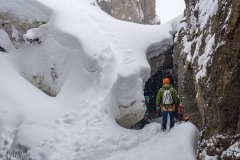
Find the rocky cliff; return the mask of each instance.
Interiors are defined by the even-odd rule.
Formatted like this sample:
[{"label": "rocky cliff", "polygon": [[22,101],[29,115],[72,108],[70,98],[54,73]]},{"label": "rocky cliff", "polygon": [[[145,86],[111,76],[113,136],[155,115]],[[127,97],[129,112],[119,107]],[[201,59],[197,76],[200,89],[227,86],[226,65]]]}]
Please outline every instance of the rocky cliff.
[{"label": "rocky cliff", "polygon": [[185,0],[187,6],[184,13],[184,17],[181,22],[175,41],[174,55],[175,65],[178,70],[178,89],[184,104],[185,110],[192,118],[192,122],[196,124],[201,131],[198,153],[198,159],[216,158],[217,159],[240,159],[239,153],[240,111],[240,59],[240,0]]},{"label": "rocky cliff", "polygon": [[110,15],[115,18],[126,21],[144,24],[160,24],[160,20],[158,20],[155,14],[155,0],[96,0],[97,3],[101,8],[103,10]]}]

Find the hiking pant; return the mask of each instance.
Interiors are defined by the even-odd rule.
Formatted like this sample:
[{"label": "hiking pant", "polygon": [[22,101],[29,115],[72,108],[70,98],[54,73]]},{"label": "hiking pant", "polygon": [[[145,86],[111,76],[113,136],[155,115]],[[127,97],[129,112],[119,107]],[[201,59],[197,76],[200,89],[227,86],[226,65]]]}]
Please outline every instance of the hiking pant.
[{"label": "hiking pant", "polygon": [[172,112],[163,112],[162,124],[162,128],[165,129],[166,129],[166,127],[168,115],[169,113],[170,119],[170,128],[173,128],[174,126],[174,111]]}]

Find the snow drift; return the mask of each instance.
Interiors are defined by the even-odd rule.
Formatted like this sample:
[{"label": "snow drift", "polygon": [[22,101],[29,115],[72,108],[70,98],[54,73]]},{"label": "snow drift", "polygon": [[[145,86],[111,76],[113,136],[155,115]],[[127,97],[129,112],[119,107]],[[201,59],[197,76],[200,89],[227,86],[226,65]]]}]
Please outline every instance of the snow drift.
[{"label": "snow drift", "polygon": [[[147,26],[124,22],[112,18],[95,6],[91,5],[88,0],[71,0],[67,2],[63,0],[56,1],[40,0],[36,1],[30,0],[20,3],[4,0],[0,0],[5,8],[0,8],[1,13],[10,11],[14,17],[28,20],[33,17],[35,21],[49,21],[39,27],[30,29],[23,35],[25,42],[21,48],[16,49],[5,32],[1,30],[1,45],[5,43],[2,47],[6,48],[8,53],[0,53],[0,72],[1,76],[0,83],[0,119],[1,145],[0,154],[3,159],[8,152],[12,153],[17,152],[28,153],[32,159],[56,160],[73,159],[85,160],[102,159],[159,159],[158,154],[164,159],[175,159],[171,151],[181,148],[181,152],[175,153],[179,160],[194,159],[196,148],[194,148],[197,138],[197,130],[192,124],[188,123],[177,126],[168,134],[160,132],[160,124],[154,123],[139,131],[125,129],[116,124],[115,118],[123,127],[129,127],[143,117],[145,110],[143,92],[144,83],[150,75],[150,68],[147,62],[145,53],[149,45],[155,42],[171,38],[176,26],[173,22],[160,26]],[[153,152],[152,147],[159,148],[159,152]],[[33,13],[44,15],[35,17]],[[41,3],[41,8],[35,6]],[[188,147],[181,147],[183,144]]]}]

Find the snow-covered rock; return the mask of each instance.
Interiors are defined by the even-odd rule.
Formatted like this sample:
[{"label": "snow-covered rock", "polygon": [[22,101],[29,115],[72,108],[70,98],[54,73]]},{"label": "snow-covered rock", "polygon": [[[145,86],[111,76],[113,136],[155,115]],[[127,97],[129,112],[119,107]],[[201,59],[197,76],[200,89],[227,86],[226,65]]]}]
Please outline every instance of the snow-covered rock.
[{"label": "snow-covered rock", "polygon": [[[223,158],[223,153],[233,144],[227,143],[217,151],[212,149],[217,147],[214,142],[210,145],[205,145],[205,141],[211,141],[211,139],[217,135],[221,135],[228,134],[229,137],[237,135],[240,133],[240,124],[238,111],[239,110],[240,94],[239,68],[240,56],[239,48],[240,44],[239,33],[239,18],[240,14],[239,5],[239,0],[228,1],[226,0],[186,0],[186,9],[177,34],[175,44],[175,64],[178,69],[178,89],[184,104],[186,112],[190,113],[191,119],[193,123],[203,130],[199,145],[198,159],[229,159],[227,157]],[[237,157],[239,151],[232,156],[233,157]]]},{"label": "snow-covered rock", "polygon": [[24,1],[11,1],[7,2],[4,0],[0,0],[1,5],[0,8],[0,29],[5,31],[9,36],[12,41],[12,42],[16,48],[21,48],[24,43],[23,35],[25,34],[28,29],[32,28],[36,28],[43,24],[47,23],[49,20],[50,11],[47,7],[36,1],[28,0]]},{"label": "snow-covered rock", "polygon": [[143,119],[146,109],[146,108],[145,104],[141,101],[135,101],[129,106],[120,106],[120,112],[116,120],[120,125],[126,128],[131,128],[131,126],[132,126],[138,122]]},{"label": "snow-covered rock", "polygon": [[[102,160],[135,159],[149,159],[156,160],[160,154],[163,159],[195,159],[196,146],[198,131],[195,126],[190,123],[182,124],[173,129],[169,134],[161,131],[160,124],[152,123],[141,131],[126,129],[117,124],[116,119],[124,126],[128,127],[140,119],[143,115],[145,110],[143,94],[144,85],[150,74],[150,68],[146,58],[146,51],[151,44],[171,36],[172,28],[170,23],[160,26],[148,26],[116,20],[105,13],[99,8],[91,4],[89,0],[60,0],[56,1],[42,0],[26,0],[20,4],[7,0],[1,0],[1,5],[12,6],[13,20],[18,18],[18,11],[23,11],[27,14],[19,14],[25,20],[31,14],[30,19],[38,21],[38,16],[34,17],[34,12],[48,16],[42,19],[46,22],[23,32],[15,25],[11,28],[19,31],[25,41],[15,49],[9,49],[8,54],[0,54],[0,75],[5,75],[0,77],[0,155],[1,159],[7,159],[6,155],[10,155],[19,152],[25,153],[33,159],[43,160],[76,159]],[[185,148],[173,155],[171,150],[178,150],[184,144]],[[158,148],[165,151],[157,154],[152,148]],[[57,95],[55,97],[51,97],[41,91]],[[133,118],[124,118],[130,114]],[[5,32],[12,36],[13,32]]]}]

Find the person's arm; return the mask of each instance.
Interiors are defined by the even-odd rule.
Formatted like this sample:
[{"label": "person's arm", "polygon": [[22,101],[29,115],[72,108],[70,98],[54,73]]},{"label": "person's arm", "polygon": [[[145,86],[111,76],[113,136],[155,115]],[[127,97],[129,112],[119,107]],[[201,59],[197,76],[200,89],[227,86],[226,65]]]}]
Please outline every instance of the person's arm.
[{"label": "person's arm", "polygon": [[146,115],[149,111],[149,102],[150,100],[149,96],[144,97],[147,99],[145,99],[146,111]]},{"label": "person's arm", "polygon": [[159,90],[156,97],[156,107],[159,107],[162,97],[161,91],[162,92],[160,88]]}]

